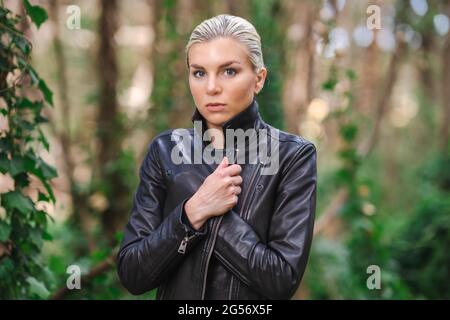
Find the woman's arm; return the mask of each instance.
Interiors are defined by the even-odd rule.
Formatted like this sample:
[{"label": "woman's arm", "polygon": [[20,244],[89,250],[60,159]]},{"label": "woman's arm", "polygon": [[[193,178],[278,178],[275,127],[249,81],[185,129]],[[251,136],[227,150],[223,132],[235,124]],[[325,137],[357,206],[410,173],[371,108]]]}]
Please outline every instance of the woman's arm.
[{"label": "woman's arm", "polygon": [[267,244],[262,243],[260,238],[250,225],[233,210],[224,215],[218,234],[215,247],[215,256],[244,283],[266,297],[273,299],[290,299],[296,291],[305,270],[312,238],[315,212],[316,190],[316,151],[314,145],[308,144],[300,147],[293,159],[282,175],[278,188]]},{"label": "woman's arm", "polygon": [[134,197],[133,207],[130,219],[124,231],[124,237],[117,257],[118,261],[117,265],[119,278],[124,287],[128,289],[132,294],[142,294],[158,286],[171,271],[183,258],[186,254],[177,252],[185,236],[189,237],[189,247],[199,238],[206,234],[206,227],[198,231],[191,229],[185,219],[183,209],[186,199],[179,204],[163,219],[163,211],[166,193],[164,180],[157,156],[157,144],[155,140],[150,145],[148,152],[140,168],[140,182]]}]

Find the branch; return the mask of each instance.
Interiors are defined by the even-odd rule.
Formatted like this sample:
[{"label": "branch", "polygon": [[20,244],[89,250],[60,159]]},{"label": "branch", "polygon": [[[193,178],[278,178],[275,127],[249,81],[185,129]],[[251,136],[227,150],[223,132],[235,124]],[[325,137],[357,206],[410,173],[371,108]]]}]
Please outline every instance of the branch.
[{"label": "branch", "polygon": [[347,189],[343,188],[340,188],[331,201],[329,205],[324,211],[315,225],[313,234],[314,236],[318,234],[324,230],[330,223],[335,217],[347,199],[348,195]]},{"label": "branch", "polygon": [[361,143],[358,149],[359,153],[362,158],[366,158],[371,152],[374,148],[378,142],[379,137],[380,133],[381,122],[387,110],[394,86],[397,79],[398,71],[400,65],[399,62],[403,53],[405,44],[397,36],[397,40],[398,46],[394,53],[391,57],[388,68],[388,73],[385,80],[383,89],[378,101],[376,109],[376,116],[374,125],[370,136],[366,143]]}]

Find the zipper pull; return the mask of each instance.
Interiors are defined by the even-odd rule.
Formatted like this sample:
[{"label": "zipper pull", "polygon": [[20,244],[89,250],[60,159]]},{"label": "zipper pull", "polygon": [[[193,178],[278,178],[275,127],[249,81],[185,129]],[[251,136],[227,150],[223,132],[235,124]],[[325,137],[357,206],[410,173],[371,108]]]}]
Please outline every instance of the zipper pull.
[{"label": "zipper pull", "polygon": [[185,254],[186,249],[189,238],[186,236],[185,236],[182,241],[178,249],[178,253]]}]

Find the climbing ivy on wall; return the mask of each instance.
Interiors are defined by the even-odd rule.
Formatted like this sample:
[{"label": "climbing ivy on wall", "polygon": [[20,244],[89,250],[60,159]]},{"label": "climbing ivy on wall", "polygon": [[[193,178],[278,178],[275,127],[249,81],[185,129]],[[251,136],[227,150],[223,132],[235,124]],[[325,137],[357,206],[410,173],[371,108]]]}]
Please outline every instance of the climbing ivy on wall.
[{"label": "climbing ivy on wall", "polygon": [[50,181],[57,176],[56,169],[44,161],[38,153],[42,147],[48,151],[50,147],[41,126],[48,121],[42,114],[44,107],[53,105],[52,92],[30,63],[31,58],[32,44],[20,29],[21,22],[29,17],[38,28],[47,18],[47,13],[43,8],[31,5],[28,0],[24,0],[25,15],[20,16],[0,5],[0,116],[7,127],[0,131],[0,174],[12,181],[12,187],[0,194],[0,299],[29,298],[45,298],[49,292],[39,276],[44,269],[39,259],[43,241],[52,239],[47,230],[48,219],[51,219],[45,205],[54,203],[55,199]]}]

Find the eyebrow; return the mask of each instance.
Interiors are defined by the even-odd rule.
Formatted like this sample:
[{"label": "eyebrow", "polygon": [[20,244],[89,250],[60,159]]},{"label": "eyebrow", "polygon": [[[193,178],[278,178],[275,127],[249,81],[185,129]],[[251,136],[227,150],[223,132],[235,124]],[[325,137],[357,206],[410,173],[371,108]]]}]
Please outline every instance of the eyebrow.
[{"label": "eyebrow", "polygon": [[[221,67],[225,67],[230,65],[234,63],[240,64],[240,62],[236,61],[230,61],[228,62],[227,62],[219,66],[221,69]],[[196,64],[190,64],[191,67],[204,69],[205,68],[201,66]]]}]

